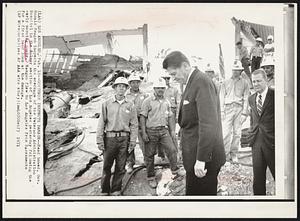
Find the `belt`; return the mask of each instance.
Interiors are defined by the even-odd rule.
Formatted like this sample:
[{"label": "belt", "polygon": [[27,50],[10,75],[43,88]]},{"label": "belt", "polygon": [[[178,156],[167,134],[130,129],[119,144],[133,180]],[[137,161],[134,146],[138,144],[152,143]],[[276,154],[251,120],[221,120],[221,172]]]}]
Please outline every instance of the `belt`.
[{"label": "belt", "polygon": [[225,104],[225,106],[235,106],[233,105],[244,106],[242,104],[235,102],[229,104]]},{"label": "belt", "polygon": [[257,56],[253,56],[253,58],[261,58],[263,57]]},{"label": "belt", "polygon": [[109,131],[106,132],[106,137],[116,137],[129,136],[129,132],[117,131],[113,132]]},{"label": "belt", "polygon": [[148,130],[156,130],[167,129],[167,126],[159,126],[157,127],[153,127],[145,128]]}]

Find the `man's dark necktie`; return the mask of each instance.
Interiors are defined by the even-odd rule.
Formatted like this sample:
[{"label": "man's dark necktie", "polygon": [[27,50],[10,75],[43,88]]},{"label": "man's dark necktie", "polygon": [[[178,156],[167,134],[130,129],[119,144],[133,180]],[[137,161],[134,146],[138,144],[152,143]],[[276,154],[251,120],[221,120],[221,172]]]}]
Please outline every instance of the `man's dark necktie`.
[{"label": "man's dark necktie", "polygon": [[262,96],[263,95],[259,94],[257,104],[257,110],[259,115],[261,115],[262,109]]}]

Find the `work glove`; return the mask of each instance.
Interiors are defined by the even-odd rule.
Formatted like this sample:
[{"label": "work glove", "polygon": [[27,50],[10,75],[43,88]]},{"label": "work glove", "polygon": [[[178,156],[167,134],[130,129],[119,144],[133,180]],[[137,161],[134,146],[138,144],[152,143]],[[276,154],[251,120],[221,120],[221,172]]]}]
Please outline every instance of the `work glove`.
[{"label": "work glove", "polygon": [[130,142],[128,149],[128,153],[130,154],[133,150],[134,152],[134,149],[136,145],[134,142]]}]

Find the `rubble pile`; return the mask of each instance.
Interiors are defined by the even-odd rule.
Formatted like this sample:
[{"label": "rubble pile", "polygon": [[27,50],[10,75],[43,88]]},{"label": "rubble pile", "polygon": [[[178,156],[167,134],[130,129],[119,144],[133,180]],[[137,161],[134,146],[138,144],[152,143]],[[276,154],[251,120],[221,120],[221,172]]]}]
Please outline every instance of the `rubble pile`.
[{"label": "rubble pile", "polygon": [[62,79],[57,81],[57,87],[61,89],[68,90],[80,89],[81,90],[88,90],[97,87],[108,75],[114,71],[121,70],[126,70],[130,71],[135,70],[142,70],[142,60],[135,60],[129,61],[116,55],[107,54],[104,56],[96,57],[87,62],[83,62],[82,64],[78,66],[76,70],[70,72],[71,79],[65,80],[67,79]]},{"label": "rubble pile", "polygon": [[[96,132],[101,102],[114,95],[114,91],[111,86],[99,88],[93,88],[86,91],[82,90],[71,90],[63,91],[55,89],[47,89],[45,95],[55,98],[52,102],[53,108],[46,111],[51,114],[46,129],[45,139],[50,154],[45,169],[45,185],[50,193],[54,195],[83,196],[96,196],[100,194],[100,187],[103,162],[97,160],[99,153],[96,143]],[[178,178],[173,176],[168,166],[162,164],[159,157],[155,157],[156,173],[158,184],[157,188],[153,189],[148,186],[146,169],[143,163],[143,155],[137,144],[135,150],[137,171],[133,174],[126,174],[123,181],[123,195],[128,196],[181,196],[185,195],[185,177]],[[246,151],[243,153],[239,153],[239,162],[242,164],[231,164],[226,163],[221,169],[219,177],[218,195],[222,196],[243,195],[252,195],[252,179],[253,177],[251,151]],[[69,114],[64,118],[60,118],[55,112],[61,104],[70,106]],[[275,185],[269,171],[267,174],[267,191],[268,195],[274,195]],[[141,89],[150,95],[152,92],[152,83],[148,82],[142,82]],[[56,97],[64,97],[65,103],[60,99]],[[48,103],[45,107],[50,108]]]}]

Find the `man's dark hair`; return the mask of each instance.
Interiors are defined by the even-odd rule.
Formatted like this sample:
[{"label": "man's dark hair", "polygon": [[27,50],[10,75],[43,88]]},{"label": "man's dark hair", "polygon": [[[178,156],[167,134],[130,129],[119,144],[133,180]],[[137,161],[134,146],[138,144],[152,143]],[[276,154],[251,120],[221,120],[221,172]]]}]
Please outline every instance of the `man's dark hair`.
[{"label": "man's dark hair", "polygon": [[243,42],[239,41],[235,44],[238,45],[242,45],[242,43]]},{"label": "man's dark hair", "polygon": [[175,68],[180,68],[183,62],[188,62],[186,63],[190,64],[187,58],[182,52],[178,51],[174,51],[167,55],[163,62],[163,68],[166,69],[170,67]]},{"label": "man's dark hair", "polygon": [[252,71],[252,75],[253,75],[261,74],[265,80],[266,78],[267,80],[267,75],[265,71],[263,70],[265,69],[260,68],[258,69],[253,72]]}]

